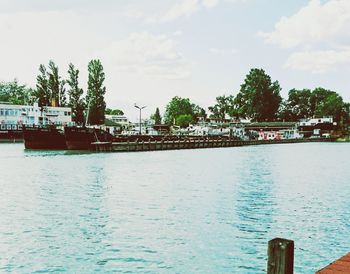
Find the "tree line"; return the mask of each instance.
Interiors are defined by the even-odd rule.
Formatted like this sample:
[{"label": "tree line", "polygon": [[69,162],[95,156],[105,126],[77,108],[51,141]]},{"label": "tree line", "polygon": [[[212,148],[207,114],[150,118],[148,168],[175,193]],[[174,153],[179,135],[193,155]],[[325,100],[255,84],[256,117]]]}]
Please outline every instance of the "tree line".
[{"label": "tree line", "polygon": [[[258,122],[267,121],[296,121],[303,118],[333,116],[334,120],[340,127],[345,128],[350,124],[350,106],[337,92],[320,87],[313,89],[293,89],[288,92],[288,99],[283,99],[280,94],[281,87],[278,81],[273,81],[263,69],[253,68],[247,74],[236,95],[224,95],[216,97],[215,103],[209,107],[210,117],[224,121],[226,117],[239,119],[243,118]],[[87,114],[89,115],[88,119],[90,124],[100,124],[104,123],[105,114],[124,115],[122,110],[106,108],[104,97],[107,89],[104,85],[105,75],[100,60],[91,60],[88,65],[88,84],[86,96],[83,97],[84,91],[79,85],[79,71],[73,64],[69,64],[68,73],[68,79],[63,79],[59,74],[58,66],[51,60],[46,68],[42,63],[39,67],[39,72],[35,89],[19,84],[17,80],[7,83],[0,83],[0,101],[5,101],[14,104],[31,104],[36,101],[41,106],[68,106],[72,108],[72,119],[78,124],[83,124]],[[161,117],[159,107],[151,117],[157,124],[163,123],[171,125],[175,124],[184,127],[197,122],[200,117],[208,117],[205,109],[191,102],[189,98],[182,98],[176,95],[166,106],[164,117]]]},{"label": "tree line", "polygon": [[106,91],[106,87],[104,86],[105,74],[100,60],[91,60],[88,64],[88,83],[86,95],[87,96],[83,97],[84,91],[79,84],[79,71],[71,62],[68,67],[68,79],[64,79],[60,76],[58,67],[51,59],[46,67],[43,63],[39,67],[39,73],[36,79],[36,87],[35,89],[19,84],[17,80],[6,83],[0,83],[0,101],[19,105],[32,104],[37,101],[42,110],[45,106],[68,107],[72,107],[72,120],[78,124],[82,124],[86,121],[91,124],[103,124],[106,110],[106,104],[104,98]]},{"label": "tree line", "polygon": [[[252,68],[246,76],[236,96],[232,95],[224,95],[216,97],[215,104],[209,107],[210,117],[219,120],[224,121],[226,117],[238,119],[243,118],[258,122],[273,121],[297,121],[303,118],[333,116],[334,120],[342,128],[346,128],[350,123],[350,104],[345,102],[337,92],[319,87],[313,90],[307,89],[293,89],[289,91],[287,99],[283,99],[280,94],[281,87],[278,81],[272,81],[271,77],[262,69]],[[176,96],[167,104],[164,115],[164,122],[168,124],[174,124],[185,127],[194,122],[198,121],[199,117],[207,117],[206,111],[201,107],[191,103],[189,99]]]}]

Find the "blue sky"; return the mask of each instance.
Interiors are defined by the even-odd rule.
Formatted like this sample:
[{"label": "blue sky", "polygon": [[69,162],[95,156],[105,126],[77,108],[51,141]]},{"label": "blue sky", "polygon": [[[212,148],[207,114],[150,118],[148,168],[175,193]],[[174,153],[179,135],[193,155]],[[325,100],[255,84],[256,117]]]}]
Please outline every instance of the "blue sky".
[{"label": "blue sky", "polygon": [[8,81],[15,78],[34,87],[39,64],[54,60],[59,66],[62,76],[66,76],[69,61],[73,63],[81,70],[81,85],[86,88],[87,62],[93,58],[100,58],[105,68],[107,89],[106,100],[109,107],[123,109],[132,120],[137,118],[137,110],[132,107],[134,103],[147,105],[145,112],[148,116],[159,106],[162,112],[167,102],[175,95],[187,97],[204,108],[213,105],[216,96],[226,94],[236,94],[250,68],[263,68],[275,80],[279,80],[282,88],[282,96],[286,97],[290,88],[311,88],[322,86],[339,92],[346,101],[350,101],[350,84],[348,80],[350,57],[350,0],[295,0],[291,1],[269,0],[127,0],[103,0],[99,1],[85,0],[0,0],[0,81]]}]

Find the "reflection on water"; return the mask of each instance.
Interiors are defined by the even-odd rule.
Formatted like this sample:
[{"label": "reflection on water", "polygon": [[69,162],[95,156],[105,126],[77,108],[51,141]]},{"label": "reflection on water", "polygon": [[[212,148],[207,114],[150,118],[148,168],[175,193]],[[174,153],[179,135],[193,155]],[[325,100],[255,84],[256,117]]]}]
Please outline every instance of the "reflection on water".
[{"label": "reflection on water", "polygon": [[[269,154],[261,153],[245,160],[240,175],[240,179],[236,209],[236,213],[239,219],[237,226],[239,230],[238,238],[245,242],[251,243],[241,246],[241,255],[242,263],[241,267],[247,271],[256,272],[257,270],[255,263],[251,258],[256,258],[262,260],[266,259],[266,239],[268,239],[268,233],[273,225],[276,212],[276,208],[275,195],[273,191],[275,182],[272,173],[271,166],[275,163]],[[265,265],[263,264],[259,270],[264,271]]]},{"label": "reflection on water", "polygon": [[348,165],[349,144],[318,144],[314,143],[231,148],[133,153],[106,153],[96,154],[77,151],[46,151],[24,150],[22,144],[0,144],[0,217],[0,272],[31,273],[61,272],[76,273],[113,273],[117,272],[142,273],[265,273],[267,241],[275,237],[283,237],[295,240],[295,254],[296,273],[311,273],[349,251],[350,245],[346,240],[350,229],[349,219],[350,215],[348,180],[350,176]]}]

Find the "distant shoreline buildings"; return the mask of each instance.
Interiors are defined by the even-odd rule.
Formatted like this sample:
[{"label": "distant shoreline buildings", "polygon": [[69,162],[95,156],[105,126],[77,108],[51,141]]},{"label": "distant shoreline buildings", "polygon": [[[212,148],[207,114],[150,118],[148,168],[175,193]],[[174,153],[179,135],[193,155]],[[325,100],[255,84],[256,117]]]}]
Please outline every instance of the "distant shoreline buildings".
[{"label": "distant shoreline buildings", "polygon": [[[317,118],[305,119],[298,122],[252,122],[248,120],[243,120],[204,118],[199,119],[197,124],[190,125],[186,128],[181,128],[177,126],[161,125],[154,125],[154,121],[147,119],[143,120],[141,126],[142,134],[149,135],[162,135],[166,134],[179,135],[205,136],[214,135],[231,136],[243,140],[270,140],[293,139],[334,136],[335,124],[332,117],[326,117],[322,118]],[[13,105],[0,102],[0,133],[5,133],[9,131],[21,131],[23,125],[53,125],[70,126],[75,124],[72,121],[72,109],[69,107],[54,107],[50,106],[40,107],[35,103],[32,105]],[[101,126],[113,134],[138,135],[140,131],[140,123],[131,123],[125,115],[105,115],[105,125]]]},{"label": "distant shoreline buildings", "polygon": [[52,106],[39,107],[37,103],[35,103],[32,105],[13,105],[0,102],[0,126],[2,130],[7,129],[15,129],[23,125],[45,125],[49,124],[62,125],[68,125],[72,123],[72,111],[70,107],[50,107]]}]

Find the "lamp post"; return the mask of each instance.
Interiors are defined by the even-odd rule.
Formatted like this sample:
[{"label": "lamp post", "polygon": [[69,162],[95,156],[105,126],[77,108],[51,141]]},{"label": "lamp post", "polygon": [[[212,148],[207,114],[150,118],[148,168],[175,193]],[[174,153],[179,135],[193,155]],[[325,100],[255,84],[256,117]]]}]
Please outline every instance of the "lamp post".
[{"label": "lamp post", "polygon": [[139,124],[140,122],[139,127],[139,135],[143,134],[142,133],[141,119],[141,115],[142,109],[146,108],[146,106],[140,107],[136,105],[136,102],[134,105],[135,108],[139,109],[140,112],[139,117]]}]

